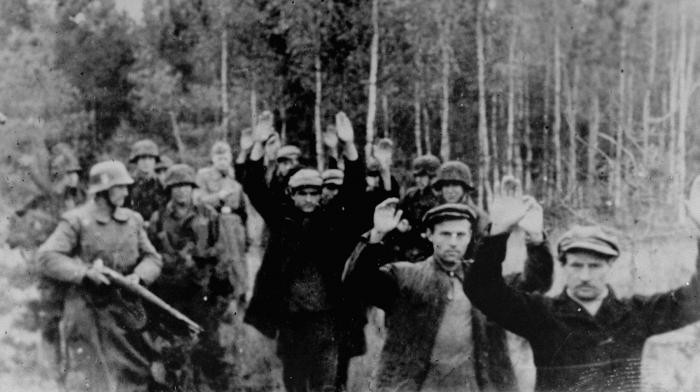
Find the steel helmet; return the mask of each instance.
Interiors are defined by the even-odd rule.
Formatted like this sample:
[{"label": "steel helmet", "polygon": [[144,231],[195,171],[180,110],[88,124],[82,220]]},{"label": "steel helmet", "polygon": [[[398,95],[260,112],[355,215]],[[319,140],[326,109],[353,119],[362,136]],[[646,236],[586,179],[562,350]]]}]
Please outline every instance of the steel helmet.
[{"label": "steel helmet", "polygon": [[165,175],[164,186],[167,188],[180,185],[191,185],[192,187],[196,187],[195,177],[195,173],[194,169],[190,166],[186,164],[175,164],[168,169]]},{"label": "steel helmet", "polygon": [[465,189],[474,189],[471,172],[468,166],[462,162],[458,161],[449,161],[444,163],[439,167],[435,181],[434,187],[439,189],[441,187],[446,183],[454,182],[455,183],[459,183],[465,187]]},{"label": "steel helmet", "polygon": [[107,190],[115,186],[130,185],[134,182],[123,163],[115,160],[111,160],[98,163],[91,167],[89,174],[89,184],[88,193],[93,194]]},{"label": "steel helmet", "polygon": [[155,142],[150,139],[144,139],[138,141],[132,145],[129,161],[130,163],[134,163],[138,158],[143,157],[154,157],[158,162],[159,158],[159,151],[158,147]]}]

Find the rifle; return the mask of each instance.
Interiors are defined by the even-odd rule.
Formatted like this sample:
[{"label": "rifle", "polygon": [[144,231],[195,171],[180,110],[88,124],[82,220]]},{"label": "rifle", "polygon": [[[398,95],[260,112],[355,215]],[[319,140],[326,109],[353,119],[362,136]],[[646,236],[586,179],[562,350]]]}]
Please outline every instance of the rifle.
[{"label": "rifle", "polygon": [[117,286],[141,298],[151,304],[161,309],[174,318],[186,324],[189,330],[192,334],[196,335],[202,332],[203,328],[179,311],[171,306],[156,295],[140,284],[131,282],[122,274],[112,269],[103,266],[102,271],[109,279],[113,283]]}]

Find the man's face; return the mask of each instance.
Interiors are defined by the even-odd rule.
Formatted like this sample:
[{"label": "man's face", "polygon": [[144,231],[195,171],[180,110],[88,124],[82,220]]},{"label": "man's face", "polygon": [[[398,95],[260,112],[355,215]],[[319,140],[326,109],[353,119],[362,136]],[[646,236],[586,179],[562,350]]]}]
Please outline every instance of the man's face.
[{"label": "man's face", "polygon": [[371,173],[367,175],[366,176],[367,189],[374,189],[378,187],[379,185],[380,178],[378,172],[377,174],[373,173]]},{"label": "man's face", "polygon": [[154,173],[155,170],[156,158],[151,156],[142,156],[137,159],[137,167],[141,172],[148,173]]},{"label": "man's face", "polygon": [[319,206],[321,198],[321,193],[320,189],[313,187],[304,187],[293,190],[291,197],[296,207],[305,213],[311,213]]},{"label": "man's face", "polygon": [[441,191],[443,199],[448,203],[457,203],[461,201],[465,193],[465,191],[462,185],[458,183],[447,183],[441,187]]},{"label": "man's face", "polygon": [[421,189],[425,189],[430,183],[431,177],[428,175],[423,173],[419,173],[414,175],[415,182],[417,186]]},{"label": "man's face", "polygon": [[282,176],[286,176],[290,171],[291,169],[295,168],[298,164],[298,157],[294,156],[289,157],[278,160],[277,169],[278,174]]},{"label": "man's face", "polygon": [[108,197],[111,204],[115,207],[123,207],[125,200],[128,195],[128,187],[125,185],[117,185],[112,187],[108,191]]},{"label": "man's face", "polygon": [[79,176],[78,172],[72,171],[73,172],[69,172],[64,175],[63,183],[65,187],[72,188],[77,188],[79,181]]},{"label": "man's face", "polygon": [[566,260],[563,268],[566,278],[566,284],[568,289],[577,300],[584,301],[591,301],[596,299],[605,292],[607,281],[607,277],[611,267],[609,260],[595,253],[580,251],[567,252],[565,256]]},{"label": "man's face", "polygon": [[216,154],[212,156],[212,162],[214,167],[218,170],[223,172],[229,170],[232,164],[233,159],[232,154],[229,152],[227,153]]},{"label": "man's face", "polygon": [[156,175],[159,180],[159,181],[163,186],[165,179],[165,175],[167,171],[166,169],[159,169],[161,170],[156,170]]},{"label": "man's face", "polygon": [[428,230],[428,239],[432,242],[434,250],[434,256],[440,259],[447,268],[456,267],[462,260],[470,243],[472,234],[471,223],[466,219],[460,219],[458,220],[448,220],[435,224],[432,230]]},{"label": "man's face", "polygon": [[174,203],[179,204],[188,204],[191,200],[192,194],[192,190],[193,190],[192,186],[187,184],[182,184],[184,185],[179,185],[171,187],[171,199]]},{"label": "man's face", "polygon": [[280,149],[281,145],[279,137],[275,136],[271,136],[265,143],[264,147],[265,155],[268,159],[275,160],[278,150]]},{"label": "man's face", "polygon": [[321,197],[323,203],[327,203],[331,201],[332,199],[336,197],[339,192],[340,188],[340,186],[336,184],[327,184],[322,187],[322,193]]}]

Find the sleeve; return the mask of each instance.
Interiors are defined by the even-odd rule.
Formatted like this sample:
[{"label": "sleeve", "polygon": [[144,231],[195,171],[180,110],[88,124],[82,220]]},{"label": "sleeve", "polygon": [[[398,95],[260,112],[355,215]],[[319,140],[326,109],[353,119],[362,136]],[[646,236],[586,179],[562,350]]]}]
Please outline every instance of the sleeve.
[{"label": "sleeve", "polygon": [[243,185],[243,188],[252,205],[263,218],[268,225],[278,216],[279,203],[276,203],[273,192],[269,192],[265,178],[265,167],[262,159],[256,161],[248,160],[246,168],[246,174]]},{"label": "sleeve", "polygon": [[72,257],[78,244],[79,228],[79,223],[76,219],[72,219],[64,217],[59,223],[56,229],[44,243],[39,247],[37,255],[41,270],[43,275],[49,278],[69,283],[80,284],[85,276],[88,267],[82,260]]},{"label": "sleeve", "polygon": [[163,263],[160,255],[159,255],[150,241],[143,227],[142,221],[138,218],[138,247],[141,260],[132,273],[136,274],[146,285],[152,283],[160,274]]},{"label": "sleeve", "polygon": [[398,284],[389,265],[385,265],[387,249],[381,244],[369,244],[366,236],[362,236],[360,241],[347,261],[342,275],[344,290],[350,295],[358,298],[371,305],[387,310],[392,306],[399,293]]},{"label": "sleeve", "polygon": [[648,326],[649,335],[659,334],[680,328],[696,321],[700,320],[700,283],[698,279],[698,271],[700,267],[700,240],[698,240],[698,245],[699,251],[696,257],[696,271],[693,275],[688,283],[676,289],[667,292],[645,297],[640,296],[632,298],[639,308],[640,307]]},{"label": "sleeve", "polygon": [[523,272],[515,274],[508,280],[508,284],[518,290],[526,292],[535,292],[544,293],[548,291],[551,287],[553,279],[553,257],[547,240],[537,244],[529,242],[527,244],[527,257],[524,267]]},{"label": "sleeve", "polygon": [[477,250],[475,260],[467,272],[464,287],[465,292],[474,305],[482,311],[486,316],[505,328],[528,339],[532,339],[541,334],[541,330],[546,327],[546,323],[549,318],[543,296],[525,293],[507,285],[502,275],[502,263],[505,257],[508,233],[494,236],[485,237]]}]

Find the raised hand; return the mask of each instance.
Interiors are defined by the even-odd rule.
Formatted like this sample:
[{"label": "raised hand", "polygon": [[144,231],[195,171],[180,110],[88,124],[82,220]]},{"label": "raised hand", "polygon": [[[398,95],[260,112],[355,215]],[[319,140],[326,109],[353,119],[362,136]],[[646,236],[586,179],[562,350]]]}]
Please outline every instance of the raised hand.
[{"label": "raised hand", "polygon": [[384,171],[388,171],[392,165],[393,157],[393,149],[382,145],[373,145],[373,155],[377,160],[380,166]]},{"label": "raised hand", "polygon": [[379,242],[386,234],[396,228],[401,220],[401,217],[403,213],[401,210],[397,210],[397,206],[399,201],[397,198],[388,198],[375,207],[373,219],[374,225],[371,232],[371,242]]},{"label": "raised hand", "polygon": [[247,151],[251,149],[254,143],[253,136],[253,131],[251,128],[247,128],[243,130],[242,129],[239,143],[241,152],[242,151]]},{"label": "raised hand", "polygon": [[527,197],[523,197],[519,181],[508,174],[500,182],[495,184],[493,197],[489,211],[492,224],[491,230],[491,234],[498,234],[511,231],[526,214],[531,207],[532,202]]},{"label": "raised hand", "polygon": [[274,131],[273,122],[273,114],[269,111],[264,111],[260,116],[253,132],[253,138],[255,142],[264,143],[267,139]]},{"label": "raised hand", "polygon": [[525,203],[529,205],[527,212],[523,218],[518,223],[518,227],[522,229],[528,236],[531,241],[540,242],[543,240],[543,228],[544,224],[543,215],[543,208],[532,196],[525,196],[524,199]]},{"label": "raised hand", "polygon": [[691,186],[688,198],[685,203],[685,207],[687,212],[688,217],[690,218],[698,229],[700,229],[700,175],[697,175],[693,181]]},{"label": "raised hand", "polygon": [[335,119],[335,126],[337,131],[337,135],[340,140],[345,143],[354,143],[354,133],[352,125],[349,119],[345,113],[341,111],[336,114]]},{"label": "raised hand", "polygon": [[329,125],[326,130],[323,134],[323,143],[331,150],[336,150],[338,143],[338,135],[335,126]]}]

